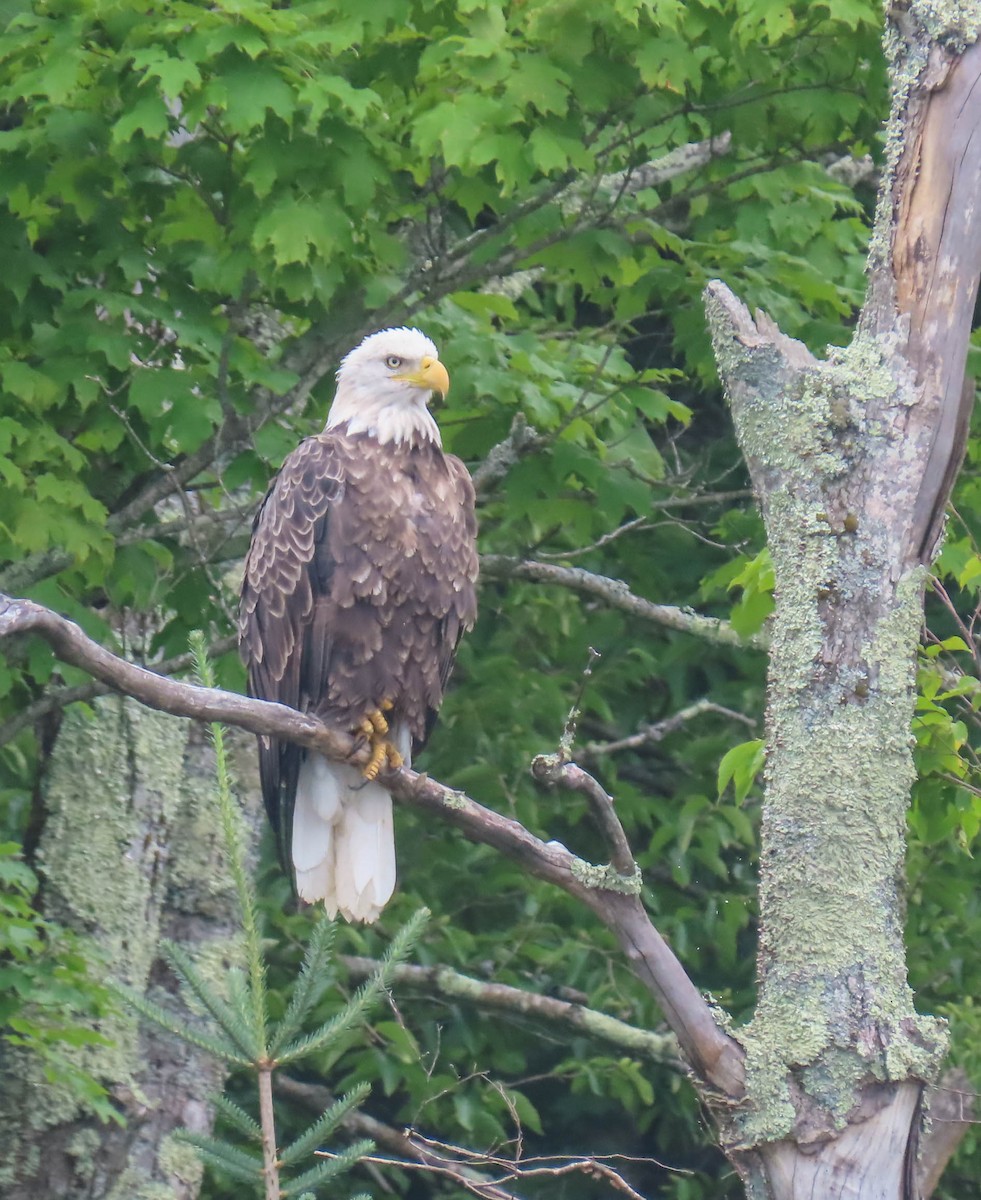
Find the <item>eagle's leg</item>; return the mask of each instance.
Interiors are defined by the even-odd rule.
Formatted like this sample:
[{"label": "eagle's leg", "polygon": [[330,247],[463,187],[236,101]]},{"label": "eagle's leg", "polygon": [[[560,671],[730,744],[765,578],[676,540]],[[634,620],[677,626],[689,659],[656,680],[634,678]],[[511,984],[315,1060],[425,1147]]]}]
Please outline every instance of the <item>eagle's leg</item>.
[{"label": "eagle's leg", "polygon": [[358,729],[368,737],[371,753],[369,760],[363,770],[364,777],[372,782],[386,764],[395,770],[403,765],[404,760],[392,742],[386,739],[389,729],[389,725],[383,713],[393,708],[393,701],[384,699],[377,709],[369,711],[359,725]]}]

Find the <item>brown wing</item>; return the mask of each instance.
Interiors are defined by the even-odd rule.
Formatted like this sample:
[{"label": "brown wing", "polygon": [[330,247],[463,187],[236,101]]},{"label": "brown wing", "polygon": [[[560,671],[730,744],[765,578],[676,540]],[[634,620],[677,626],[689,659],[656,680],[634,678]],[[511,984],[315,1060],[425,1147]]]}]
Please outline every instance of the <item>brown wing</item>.
[{"label": "brown wing", "polygon": [[[325,683],[331,651],[331,631],[325,619],[327,606],[322,602],[328,596],[334,567],[328,536],[330,507],[343,494],[342,470],[332,439],[323,435],[306,439],[285,461],[255,517],[242,588],[239,618],[239,647],[248,670],[249,692],[254,697],[279,702],[305,712],[319,698]],[[259,737],[260,776],[265,806],[276,835],[280,855],[291,878],[290,851],[293,805],[302,749],[267,737]]]},{"label": "brown wing", "polygon": [[[395,704],[390,720],[406,722],[416,749],[424,743],[438,712],[459,639],[474,623],[477,564],[473,485],[463,463],[430,444],[420,447],[382,447],[370,437],[333,431],[305,441],[286,461],[257,516],[245,572],[240,613],[240,643],[249,671],[250,694],[289,705],[351,728],[355,717],[388,698]],[[260,737],[260,770],[265,804],[288,872],[296,785],[303,751]]]},{"label": "brown wing", "polygon": [[[448,511],[462,514],[463,520],[446,521],[437,540],[441,550],[440,581],[447,599],[445,603],[446,612],[442,619],[438,664],[441,695],[445,689],[455,661],[457,648],[464,633],[472,629],[477,617],[476,590],[479,563],[476,538],[475,491],[471,477],[464,463],[456,456],[446,455],[445,460],[448,471],[450,487]],[[438,708],[429,707],[426,715],[425,736],[415,741],[414,750],[420,749],[428,739],[438,715]]]}]

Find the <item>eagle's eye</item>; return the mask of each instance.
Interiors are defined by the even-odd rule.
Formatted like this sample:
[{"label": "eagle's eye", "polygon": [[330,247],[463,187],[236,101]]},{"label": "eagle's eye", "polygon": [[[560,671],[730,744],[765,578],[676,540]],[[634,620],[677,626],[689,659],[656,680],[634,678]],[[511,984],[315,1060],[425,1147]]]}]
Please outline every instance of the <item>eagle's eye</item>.
[{"label": "eagle's eye", "polygon": [[387,366],[391,369],[395,369],[403,365],[403,359],[396,355],[388,355],[385,360]]}]

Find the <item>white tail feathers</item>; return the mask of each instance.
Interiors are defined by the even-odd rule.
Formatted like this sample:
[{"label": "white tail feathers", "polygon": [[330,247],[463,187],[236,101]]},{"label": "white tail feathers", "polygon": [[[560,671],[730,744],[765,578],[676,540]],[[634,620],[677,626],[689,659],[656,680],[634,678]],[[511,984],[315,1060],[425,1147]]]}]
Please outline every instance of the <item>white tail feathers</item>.
[{"label": "white tail feathers", "polygon": [[[396,875],[392,798],[377,782],[366,781],[358,767],[328,761],[320,755],[308,754],[300,769],[295,798],[291,852],[299,897],[310,902],[322,899],[331,918],[339,912],[350,921],[375,921],[394,890]],[[410,748],[407,732],[398,728],[392,737],[400,751]]]}]

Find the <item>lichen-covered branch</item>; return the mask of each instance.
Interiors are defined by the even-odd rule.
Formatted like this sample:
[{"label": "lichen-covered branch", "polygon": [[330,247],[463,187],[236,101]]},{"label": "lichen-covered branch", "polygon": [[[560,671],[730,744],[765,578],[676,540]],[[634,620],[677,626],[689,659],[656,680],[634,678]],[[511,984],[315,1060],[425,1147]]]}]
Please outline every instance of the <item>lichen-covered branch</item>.
[{"label": "lichen-covered branch", "polygon": [[756,649],[766,648],[766,637],[758,634],[744,639],[724,620],[700,615],[689,609],[655,603],[635,595],[624,582],[578,568],[531,560],[526,560],[500,555],[484,555],[481,559],[481,579],[520,579],[563,587],[593,597],[643,620],[671,629],[688,633],[717,644]]},{"label": "lichen-covered branch", "polygon": [[[393,982],[457,1000],[462,1000],[479,1007],[527,1017],[587,1034],[620,1050],[661,1064],[683,1069],[678,1056],[678,1044],[673,1035],[639,1028],[581,1004],[491,981],[472,978],[443,965],[429,966],[402,964],[394,969]],[[368,978],[378,967],[376,960],[359,956],[341,956],[341,960],[349,972],[359,978]]]}]

